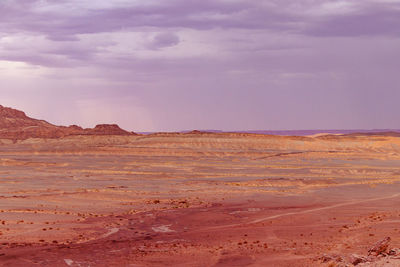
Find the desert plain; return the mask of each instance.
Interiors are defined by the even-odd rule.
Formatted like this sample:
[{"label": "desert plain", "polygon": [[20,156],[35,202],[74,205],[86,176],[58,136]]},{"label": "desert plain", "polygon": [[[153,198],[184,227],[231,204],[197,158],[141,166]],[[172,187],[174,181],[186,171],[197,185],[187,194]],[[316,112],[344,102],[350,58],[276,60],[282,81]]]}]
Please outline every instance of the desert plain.
[{"label": "desert plain", "polygon": [[[323,135],[299,137],[232,133],[191,133],[162,133],[146,135],[80,135],[57,138],[30,138],[22,140],[2,139],[0,143],[0,265],[5,266],[345,266],[350,266],[353,255],[366,255],[371,245],[386,237],[391,237],[390,247],[400,247],[400,138],[394,134],[376,135]],[[400,260],[393,258],[386,260],[384,256],[371,263],[360,263],[359,266],[399,266]]]}]

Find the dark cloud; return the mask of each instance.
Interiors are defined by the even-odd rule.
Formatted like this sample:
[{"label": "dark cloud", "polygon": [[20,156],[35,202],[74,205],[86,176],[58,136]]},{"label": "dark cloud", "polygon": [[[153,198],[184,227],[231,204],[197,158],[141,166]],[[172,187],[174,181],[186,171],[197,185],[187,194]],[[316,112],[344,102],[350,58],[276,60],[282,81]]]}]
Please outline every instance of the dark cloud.
[{"label": "dark cloud", "polygon": [[366,1],[364,4],[360,3],[355,11],[348,14],[338,14],[334,15],[317,17],[303,33],[321,37],[328,36],[341,36],[346,37],[369,36],[380,36],[384,35],[389,36],[400,36],[400,2],[386,3],[387,4],[381,2],[369,3]]},{"label": "dark cloud", "polygon": [[[111,2],[106,7],[96,3],[67,0],[53,1],[25,0],[20,1],[8,0],[0,2],[0,32],[2,36],[14,38],[14,43],[2,43],[0,38],[0,60],[21,60],[25,58],[27,63],[50,66],[69,66],[74,64],[87,64],[98,62],[96,58],[104,46],[97,41],[82,43],[82,35],[93,36],[99,34],[121,32],[137,32],[148,33],[152,39],[143,41],[131,38],[130,42],[142,43],[144,49],[157,50],[175,46],[181,42],[179,31],[191,30],[209,32],[217,29],[222,30],[221,37],[225,35],[224,31],[237,31],[237,41],[233,40],[223,43],[227,50],[234,49],[238,54],[247,53],[257,54],[275,50],[285,50],[289,47],[293,49],[303,46],[309,37],[399,36],[400,30],[400,2],[381,2],[370,0],[361,2],[353,0],[344,2],[329,0],[314,1],[306,0],[297,1],[289,0],[252,1],[246,0],[231,1],[215,0],[164,0],[135,4],[118,5]],[[292,43],[278,41],[274,45],[267,42],[273,34],[300,36],[303,41]],[[49,42],[36,46],[14,36],[45,36]],[[118,60],[119,57],[131,59],[135,56],[133,51],[120,55],[106,50],[103,54]],[[252,39],[247,36],[256,30],[258,37]],[[339,7],[345,2],[344,11]],[[211,39],[203,41],[211,43]]]},{"label": "dark cloud", "polygon": [[36,1],[30,0],[21,6],[14,2],[6,2],[9,4],[1,4],[1,14],[8,14],[0,19],[0,30],[7,32],[18,32],[23,31],[46,35],[50,40],[74,40],[74,35],[117,31],[123,29],[132,29],[140,27],[179,28],[201,29],[224,28],[256,28],[287,29],[294,28],[288,24],[296,23],[300,18],[296,15],[290,15],[280,12],[278,8],[268,8],[251,1],[236,1],[232,2],[213,0],[179,0],[161,1],[157,4],[151,5],[141,5],[100,9],[91,8],[83,9],[80,13],[76,14],[64,10],[61,4],[58,10],[47,11],[38,9]]},{"label": "dark cloud", "polygon": [[[346,36],[369,35],[398,35],[400,27],[400,2],[348,1],[354,5],[354,10],[350,12],[318,13],[318,7],[324,4],[333,4],[338,1],[327,0],[315,2],[306,0],[294,2],[289,0],[275,1],[259,1],[181,0],[156,1],[152,4],[141,4],[103,8],[97,7],[94,2],[73,10],[68,10],[65,6],[70,1],[46,1],[47,5],[52,5],[53,9],[45,9],[43,1],[26,0],[22,1],[6,1],[0,3],[0,31],[8,33],[23,32],[45,35],[51,40],[60,41],[76,41],[79,34],[91,34],[124,30],[134,30],[145,27],[153,27],[162,29],[175,28],[185,28],[203,30],[218,28],[237,29],[260,29],[318,36]],[[311,16],[308,11],[312,9],[316,10]]]},{"label": "dark cloud", "polygon": [[180,40],[179,36],[178,35],[173,33],[166,32],[164,33],[160,33],[156,35],[153,39],[148,45],[147,47],[151,49],[155,49],[155,50],[163,48],[175,46],[175,45],[179,44]]}]

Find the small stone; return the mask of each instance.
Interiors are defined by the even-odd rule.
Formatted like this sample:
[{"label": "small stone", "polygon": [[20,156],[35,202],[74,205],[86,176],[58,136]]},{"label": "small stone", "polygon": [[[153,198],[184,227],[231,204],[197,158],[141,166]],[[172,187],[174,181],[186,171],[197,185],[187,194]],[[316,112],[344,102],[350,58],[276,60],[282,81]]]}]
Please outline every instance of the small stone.
[{"label": "small stone", "polygon": [[395,255],[400,255],[400,249],[398,248],[393,248],[389,250],[388,255],[394,256]]},{"label": "small stone", "polygon": [[334,254],[330,255],[326,254],[324,254],[318,259],[320,260],[324,263],[331,261],[340,262],[344,261],[343,260],[343,259],[340,255]]},{"label": "small stone", "polygon": [[356,266],[357,265],[361,263],[363,263],[369,261],[369,259],[367,257],[355,254],[352,254],[350,257],[350,262],[354,265]]}]

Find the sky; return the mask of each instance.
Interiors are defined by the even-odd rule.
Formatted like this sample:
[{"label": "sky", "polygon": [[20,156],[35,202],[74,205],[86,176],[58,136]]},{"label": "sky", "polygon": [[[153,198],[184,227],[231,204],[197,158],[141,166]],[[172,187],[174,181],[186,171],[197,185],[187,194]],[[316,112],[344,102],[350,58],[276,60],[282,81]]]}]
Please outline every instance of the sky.
[{"label": "sky", "polygon": [[126,129],[134,131],[171,131],[197,129],[242,130],[357,129],[400,129],[400,0],[141,0],[0,0],[0,104],[25,111],[29,116],[46,120],[57,125],[77,124],[88,128],[100,123],[116,123]]}]

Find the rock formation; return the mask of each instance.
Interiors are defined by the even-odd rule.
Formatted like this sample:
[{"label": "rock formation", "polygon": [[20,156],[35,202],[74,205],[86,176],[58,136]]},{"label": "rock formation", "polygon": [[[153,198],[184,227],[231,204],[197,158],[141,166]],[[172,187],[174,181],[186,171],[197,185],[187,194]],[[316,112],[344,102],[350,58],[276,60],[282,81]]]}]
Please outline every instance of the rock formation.
[{"label": "rock formation", "polygon": [[96,125],[95,128],[91,129],[86,129],[86,130],[85,134],[98,135],[128,135],[133,134],[120,128],[118,125],[114,124],[98,124],[100,125]]},{"label": "rock formation", "polygon": [[39,120],[28,117],[24,112],[6,107],[0,106],[0,138],[5,139],[21,140],[31,138],[58,138],[73,135],[133,135],[136,133],[125,131],[115,124],[101,124],[92,129],[84,129],[80,126],[74,125],[68,127],[62,126],[57,126],[49,123],[43,120]]}]

